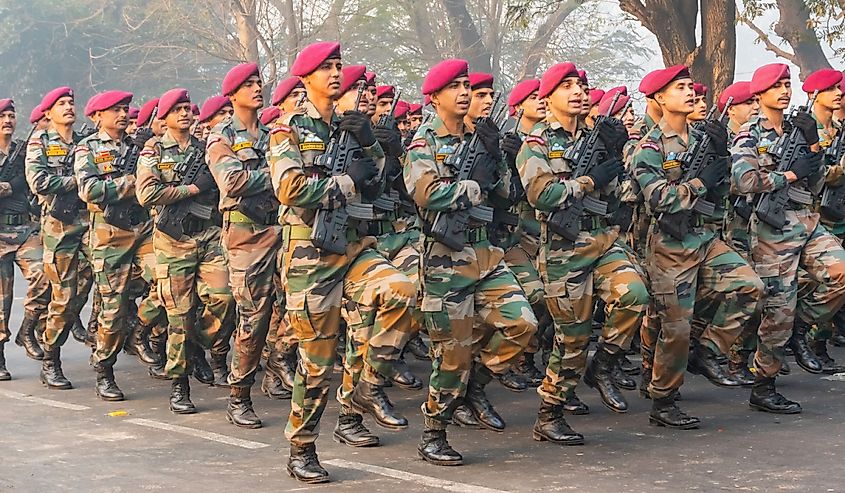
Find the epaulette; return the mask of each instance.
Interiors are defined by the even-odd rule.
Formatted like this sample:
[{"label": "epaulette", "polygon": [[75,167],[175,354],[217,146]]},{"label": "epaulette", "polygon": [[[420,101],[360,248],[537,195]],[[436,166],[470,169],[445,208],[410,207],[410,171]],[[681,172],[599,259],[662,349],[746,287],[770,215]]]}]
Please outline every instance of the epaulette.
[{"label": "epaulette", "polygon": [[74,152],[77,153],[86,152],[90,152],[90,148],[84,145],[78,144],[79,145],[75,146]]},{"label": "epaulette", "polygon": [[636,134],[631,134],[628,136],[628,140],[630,141],[634,140],[638,140],[637,141],[642,139],[642,135],[638,133],[634,133]]}]

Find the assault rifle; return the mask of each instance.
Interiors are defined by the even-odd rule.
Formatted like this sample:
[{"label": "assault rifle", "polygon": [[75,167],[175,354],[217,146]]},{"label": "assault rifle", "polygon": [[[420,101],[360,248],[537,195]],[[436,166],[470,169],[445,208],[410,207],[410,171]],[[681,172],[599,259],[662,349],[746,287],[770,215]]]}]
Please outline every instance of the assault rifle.
[{"label": "assault rifle", "polygon": [[[377,219],[377,214],[381,214],[394,211],[398,202],[394,200],[388,195],[381,195],[371,202],[373,207],[373,219]],[[392,129],[397,128],[397,122],[394,113],[401,95],[401,91],[397,91],[390,108],[389,111],[381,115],[376,125]],[[385,176],[384,179],[389,184],[398,177],[396,176]],[[401,174],[401,166],[399,170]]]},{"label": "assault rifle", "polygon": [[[692,210],[684,210],[674,213],[660,213],[657,218],[658,225],[663,232],[680,241],[689,233],[690,228],[694,213],[704,216],[712,216],[715,212],[716,204],[704,197],[699,197],[693,204]],[[686,182],[698,177],[705,168],[715,159],[719,159],[722,157],[714,155],[710,147],[710,138],[708,134],[702,132],[702,137],[695,142],[692,146],[678,156],[677,160],[683,165],[685,171],[681,181]],[[715,104],[705,117],[705,121],[712,120],[716,109]],[[719,116],[720,123],[725,115],[732,99],[730,99]],[[709,189],[707,198],[711,198],[711,193]]]},{"label": "assault rifle", "polygon": [[[774,228],[780,230],[787,224],[784,210],[789,201],[804,205],[813,205],[813,196],[810,191],[797,189],[788,183],[777,191],[761,193],[757,200],[755,211],[759,219]],[[791,124],[791,120],[800,112],[806,112],[813,106],[819,91],[815,91],[806,106],[799,107],[786,116],[784,124],[791,128],[790,133],[785,133],[768,149],[768,153],[778,159],[778,165],[776,171],[783,173],[790,171],[798,159],[811,152],[809,146],[800,129]]]},{"label": "assault rifle", "polygon": [[[48,211],[49,215],[65,224],[72,224],[77,217],[81,208],[84,205],[78,194],[78,190],[75,189],[69,192],[60,192],[55,195]],[[74,175],[74,160],[75,148],[82,140],[95,133],[97,129],[84,124],[78,133],[74,132],[73,145],[69,147],[68,152],[62,160],[62,175],[66,177]]]},{"label": "assault rifle", "polygon": [[[608,204],[601,200],[587,195],[580,199],[572,199],[565,208],[554,211],[549,216],[547,223],[550,230],[571,242],[576,241],[582,229],[582,218],[586,212],[592,215],[604,216],[608,214]],[[606,114],[597,117],[592,131],[587,134],[586,138],[579,139],[571,149],[567,150],[565,157],[575,164],[571,179],[575,179],[587,175],[594,167],[608,158],[608,150],[605,144],[599,137],[598,129],[600,124],[608,118],[611,118],[611,113],[622,93],[617,92],[614,96]]]},{"label": "assault rifle", "polygon": [[[7,201],[13,201],[21,195],[13,193],[18,190],[27,186],[23,173],[24,166],[16,164],[22,156],[23,151],[26,147],[35,130],[34,126],[25,141],[14,141],[15,146],[11,153],[7,157],[0,167],[0,182],[6,182],[10,184],[13,194],[5,199]],[[30,205],[25,201],[21,206],[25,209]]]},{"label": "assault rifle", "polygon": [[[184,228],[185,220],[193,217],[199,220],[208,220],[213,216],[214,206],[201,204],[192,196],[170,205],[163,206],[159,212],[156,224],[158,230],[177,240],[185,233]],[[201,176],[210,175],[210,171],[205,162],[205,150],[192,145],[186,157],[174,170],[182,177],[179,185],[191,185],[197,182]]]},{"label": "assault rifle", "polygon": [[[124,230],[131,230],[133,226],[141,222],[145,213],[145,209],[139,205],[135,197],[131,196],[115,203],[104,204],[103,216],[106,223]],[[123,176],[136,175],[138,162],[142,148],[133,141],[127,146],[122,155],[115,160],[114,167]],[[150,128],[157,115],[157,110],[155,110],[146,125],[137,131]]]},{"label": "assault rifle", "polygon": [[[820,207],[821,212],[830,218],[839,221],[845,218],[845,185],[834,186],[826,185],[822,192]],[[825,157],[827,161],[835,165],[839,165],[845,155],[845,130],[840,130],[829,147],[825,150]]]}]

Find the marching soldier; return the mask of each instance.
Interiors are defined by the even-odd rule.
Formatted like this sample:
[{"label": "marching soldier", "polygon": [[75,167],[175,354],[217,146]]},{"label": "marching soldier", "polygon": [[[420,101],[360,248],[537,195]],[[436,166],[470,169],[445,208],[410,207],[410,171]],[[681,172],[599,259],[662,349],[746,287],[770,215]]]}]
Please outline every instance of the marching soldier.
[{"label": "marching soldier", "polygon": [[694,110],[688,117],[688,121],[691,125],[696,122],[703,121],[706,117],[708,109],[706,97],[708,90],[707,86],[699,83],[694,83],[694,90],[695,94],[694,105]]},{"label": "marching soldier", "polygon": [[271,106],[264,109],[260,112],[259,119],[262,125],[269,127],[267,128],[274,126],[275,122],[280,118],[281,112],[279,108],[275,106]]},{"label": "marching soldier", "polygon": [[416,132],[423,121],[422,105],[415,103],[409,105],[408,115],[409,127],[408,131],[409,135],[413,136]]},{"label": "marching soldier", "polygon": [[721,114],[727,104],[728,100],[732,98],[731,104],[727,111],[728,121],[727,125],[729,140],[733,140],[739,131],[740,127],[746,123],[759,112],[759,97],[750,92],[750,81],[741,81],[733,83],[729,86],[720,94],[717,107]]},{"label": "marching soldier", "polygon": [[206,140],[212,128],[233,114],[233,108],[231,102],[227,96],[211,96],[203,103],[198,120],[198,126],[202,127],[201,140]]}]

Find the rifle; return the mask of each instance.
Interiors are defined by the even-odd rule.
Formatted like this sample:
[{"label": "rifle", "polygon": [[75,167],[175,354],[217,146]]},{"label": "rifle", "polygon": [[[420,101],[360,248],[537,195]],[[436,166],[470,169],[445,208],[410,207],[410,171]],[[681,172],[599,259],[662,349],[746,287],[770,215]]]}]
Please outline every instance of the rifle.
[{"label": "rifle", "polygon": [[[163,206],[159,211],[156,223],[156,228],[177,241],[184,233],[185,220],[192,216],[200,220],[210,220],[214,211],[214,206],[201,204],[193,196],[169,205]],[[205,162],[205,150],[192,145],[187,156],[174,170],[182,177],[179,185],[191,185],[197,182],[202,175],[210,175],[210,171]]]},{"label": "rifle", "polygon": [[[514,204],[519,202],[525,198],[525,191],[520,179],[520,175],[514,164],[508,162],[511,173],[511,179],[509,185],[508,200]],[[493,224],[499,226],[505,226],[516,227],[519,223],[519,216],[502,207],[494,207],[494,215]],[[501,129],[506,122],[505,113],[506,106],[503,106],[494,119]],[[510,133],[517,134],[524,110],[520,109],[515,118],[515,124]]]},{"label": "rifle", "polygon": [[[813,205],[813,194],[806,190],[800,190],[787,183],[784,187],[776,191],[762,193],[758,196],[755,210],[757,218],[776,229],[781,230],[787,223],[784,210],[789,201],[804,205]],[[783,173],[790,171],[799,158],[811,152],[808,143],[799,129],[790,124],[791,129],[789,133],[782,136],[768,149],[768,153],[778,159],[778,165],[776,171]],[[814,103],[819,91],[815,91],[806,106],[799,107],[786,116],[784,124],[789,124],[798,112],[806,112]]]},{"label": "rifle", "polygon": [[[397,91],[389,111],[380,116],[376,126],[379,126],[393,129],[397,127],[397,122],[394,113],[402,91]],[[372,201],[374,212],[383,213],[394,211],[398,202],[393,200],[389,195],[380,195],[378,198]],[[391,177],[384,177],[391,183],[396,179],[396,175]],[[374,215],[373,219],[377,218]]]},{"label": "rifle", "polygon": [[[278,223],[278,219],[279,209],[281,204],[275,195],[272,190],[266,190],[253,195],[242,197],[238,205],[238,211],[258,224],[269,225]],[[262,169],[266,159],[266,153],[269,143],[269,132],[261,136],[258,141],[254,144],[253,148],[258,156],[259,164],[255,169]]]},{"label": "rifle", "polygon": [[[69,192],[56,193],[48,211],[49,215],[65,224],[72,224],[78,216],[80,210],[84,205],[78,194],[78,190],[73,190]],[[78,133],[74,133],[73,145],[69,147],[68,152],[62,160],[62,176],[73,176],[73,172],[75,148],[82,140],[95,133],[97,129],[84,124]]]},{"label": "rifle", "polygon": [[[104,222],[124,230],[131,230],[134,225],[138,224],[143,220],[144,208],[138,204],[136,200],[133,196],[112,204],[105,204],[103,211]],[[122,155],[115,161],[114,166],[122,176],[136,175],[137,166],[141,150],[140,146],[136,145],[133,138],[133,142],[129,144]],[[147,123],[143,128],[150,128],[157,115],[157,110],[155,110]]]},{"label": "rifle", "polygon": [[[845,185],[834,186],[830,185],[825,185],[820,202],[820,210],[828,217],[838,221],[845,219],[845,189]],[[845,130],[840,129],[830,146],[825,150],[825,157],[828,162],[837,165],[842,162],[843,157],[845,157]]]},{"label": "rifle", "polygon": [[[590,196],[585,196],[581,199],[572,199],[565,209],[556,210],[550,214],[547,223],[549,229],[570,242],[576,241],[582,229],[582,221],[585,211],[593,215],[604,216],[608,214],[608,203]],[[611,112],[622,93],[617,92],[614,96],[607,113],[596,118],[593,128],[585,138],[581,138],[566,154],[567,159],[575,163],[571,179],[576,179],[587,174],[598,164],[606,160],[608,155],[608,151],[604,143],[599,137],[598,127],[606,119],[611,118]]]},{"label": "rifle", "polygon": [[28,143],[37,128],[33,127],[24,141],[14,141],[15,147],[2,164],[0,164],[0,182],[9,182],[20,174],[22,167],[15,167],[14,164],[21,156]]}]

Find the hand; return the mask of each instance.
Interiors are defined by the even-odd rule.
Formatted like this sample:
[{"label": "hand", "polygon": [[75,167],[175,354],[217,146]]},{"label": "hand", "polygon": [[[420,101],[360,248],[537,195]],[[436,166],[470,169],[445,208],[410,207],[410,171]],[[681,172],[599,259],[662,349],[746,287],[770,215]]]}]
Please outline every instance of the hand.
[{"label": "hand", "polygon": [[701,126],[701,131],[705,133],[710,139],[710,149],[718,156],[727,156],[728,154],[727,144],[728,136],[726,127],[722,123],[717,120],[706,120]]},{"label": "hand", "polygon": [[216,187],[216,183],[211,173],[200,173],[193,184],[197,187],[199,193],[207,191],[212,190]]},{"label": "hand", "polygon": [[819,141],[818,129],[816,120],[809,114],[805,112],[798,112],[791,120],[792,126],[800,130],[808,144],[811,145],[818,143]]},{"label": "hand", "polygon": [[339,125],[340,130],[348,131],[354,135],[359,144],[363,147],[369,147],[376,143],[376,139],[373,133],[372,125],[368,116],[360,111],[346,111],[343,115]]},{"label": "hand", "polygon": [[517,155],[521,147],[523,142],[520,136],[513,132],[508,132],[501,138],[501,148],[509,165],[511,166],[515,165]]},{"label": "hand", "polygon": [[139,148],[143,149],[149,139],[153,137],[153,131],[148,127],[139,127],[136,131],[132,139],[132,144]]},{"label": "hand", "polygon": [[11,179],[9,183],[11,187],[12,192],[15,193],[25,191],[28,187],[25,176],[21,173]]},{"label": "hand", "polygon": [[800,180],[820,171],[823,163],[822,157],[822,153],[815,153],[811,152],[798,158],[790,169],[795,175],[797,180]]},{"label": "hand", "polygon": [[404,150],[401,138],[401,134],[395,125],[392,127],[378,126],[374,128],[373,132],[375,136],[386,156],[397,157],[397,158],[401,156]]},{"label": "hand", "polygon": [[364,191],[371,187],[373,180],[378,176],[378,169],[373,159],[368,156],[362,156],[354,159],[347,169],[347,174],[352,180],[355,185],[357,191],[364,195]]},{"label": "hand", "polygon": [[727,178],[729,167],[724,158],[717,158],[711,160],[700,172],[698,177],[709,191],[715,188]]},{"label": "hand", "polygon": [[624,168],[620,159],[612,158],[597,165],[586,175],[590,177],[594,184],[594,190],[602,189],[614,179],[624,173]]},{"label": "hand", "polygon": [[492,191],[496,180],[496,163],[490,159],[481,159],[475,166],[469,178],[477,183],[482,191]]},{"label": "hand", "polygon": [[628,132],[621,120],[614,118],[603,118],[595,130],[599,133],[599,138],[603,141],[611,156],[621,156],[624,145],[628,138]]},{"label": "hand", "polygon": [[385,161],[384,170],[385,180],[389,187],[389,185],[402,176],[403,171],[402,164],[397,157],[390,156],[385,156]]},{"label": "hand", "polygon": [[475,132],[488,154],[490,154],[496,162],[503,160],[500,148],[500,136],[498,127],[489,117],[477,119]]}]

